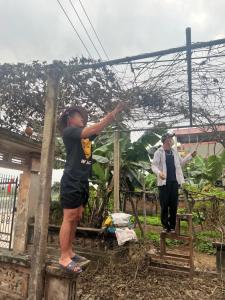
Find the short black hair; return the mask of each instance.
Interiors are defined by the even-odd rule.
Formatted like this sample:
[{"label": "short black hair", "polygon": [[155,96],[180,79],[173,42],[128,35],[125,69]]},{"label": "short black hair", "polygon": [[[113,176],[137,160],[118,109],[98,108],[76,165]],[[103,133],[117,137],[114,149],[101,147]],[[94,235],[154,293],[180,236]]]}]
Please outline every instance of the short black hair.
[{"label": "short black hair", "polygon": [[88,120],[88,113],[85,108],[84,108],[80,106],[72,106],[68,108],[60,115],[58,123],[58,126],[60,131],[62,134],[63,130],[69,125],[67,125],[68,121],[68,117],[72,117],[76,112],[80,113],[84,120],[85,125],[87,124]]},{"label": "short black hair", "polygon": [[162,135],[161,140],[163,144],[167,138],[171,138],[175,136],[175,133],[166,133]]}]

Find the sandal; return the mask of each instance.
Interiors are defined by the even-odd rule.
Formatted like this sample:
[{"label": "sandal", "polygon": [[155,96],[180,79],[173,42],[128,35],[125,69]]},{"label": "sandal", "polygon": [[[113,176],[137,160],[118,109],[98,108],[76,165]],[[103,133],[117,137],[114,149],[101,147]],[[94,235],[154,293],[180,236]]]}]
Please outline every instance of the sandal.
[{"label": "sandal", "polygon": [[74,255],[71,259],[72,261],[77,262],[85,262],[88,260],[84,257],[82,256],[75,254],[77,255]]},{"label": "sandal", "polygon": [[[79,267],[76,262],[72,260],[67,266],[65,266],[61,264],[60,263],[61,268],[70,272],[76,273],[78,274],[82,272],[82,268]],[[77,270],[78,271],[75,271],[75,267]]]}]

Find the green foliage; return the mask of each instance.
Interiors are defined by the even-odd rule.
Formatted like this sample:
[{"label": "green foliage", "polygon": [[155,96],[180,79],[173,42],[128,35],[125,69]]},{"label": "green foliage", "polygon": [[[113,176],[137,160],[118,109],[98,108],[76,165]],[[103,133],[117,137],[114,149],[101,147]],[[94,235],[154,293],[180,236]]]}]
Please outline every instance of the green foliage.
[{"label": "green foliage", "polygon": [[[199,207],[195,206],[195,211],[192,212],[192,219],[194,224],[202,224],[202,223],[205,219],[204,213],[201,211],[199,211]],[[177,213],[184,214],[188,213],[186,208],[179,208]],[[183,228],[187,228],[188,226],[187,227],[187,222],[185,221],[181,221],[181,225]],[[198,201],[196,204],[197,205]]]},{"label": "green foliage", "polygon": [[225,199],[225,192],[223,188],[213,186],[211,183],[207,183],[206,181],[205,185],[199,186],[201,185],[193,184],[188,184],[186,182],[183,186],[184,189],[188,191],[192,196],[193,194],[193,198],[197,200],[205,199],[206,197],[213,198]]},{"label": "green foliage", "polygon": [[107,168],[106,168],[98,162],[97,162],[93,164],[92,169],[95,175],[96,176],[94,177],[98,179],[98,183],[102,185],[105,185],[109,178],[109,173]]},{"label": "green foliage", "polygon": [[[217,231],[213,231],[211,230],[209,231],[204,231],[198,232],[195,236],[194,246],[196,250],[202,253],[213,254],[215,254],[215,249],[213,249],[212,242],[217,241],[221,239],[221,233]],[[153,232],[149,231],[147,231],[145,237],[146,240],[152,241],[155,246],[159,247],[160,241],[160,233]],[[182,245],[183,243],[182,241],[178,241],[174,240],[166,239],[166,244],[168,247],[172,247]],[[135,231],[139,239],[140,237],[141,239],[141,233],[139,228],[135,228]],[[147,224],[149,225],[153,225],[154,224],[149,224],[150,219],[149,217]],[[183,225],[186,223],[187,224],[185,221],[182,226],[183,228],[187,226]],[[143,216],[140,216],[139,219],[142,220]],[[157,219],[155,217],[155,224]]]},{"label": "green foliage", "polygon": [[[148,155],[147,151],[145,147],[139,140],[133,143],[131,142],[130,138],[130,134],[124,133],[122,131],[120,138],[121,162],[120,168],[121,174],[121,188],[134,191],[137,188],[142,188],[143,180],[142,170],[145,169],[145,170],[150,169],[150,164]],[[97,138],[94,144],[93,157],[95,163],[93,168],[93,172],[94,178],[98,178],[99,180],[103,180],[103,169],[107,169],[108,179],[108,185],[110,184],[111,176],[113,169],[113,136],[110,132],[109,135]],[[96,163],[101,164],[101,168],[96,164]]]},{"label": "green foliage", "polygon": [[[161,226],[161,224],[160,217],[158,216],[147,216],[146,219],[146,224],[148,225],[157,226]],[[144,216],[139,216],[139,219],[141,223],[144,223]]]},{"label": "green foliage", "polygon": [[214,231],[211,230],[207,231],[202,231],[196,234],[196,238],[204,240],[205,239],[209,239],[207,238],[214,239],[220,239],[221,237],[221,233],[217,231]]},{"label": "green foliage", "polygon": [[57,225],[61,225],[63,216],[63,211],[62,209],[59,201],[51,201],[50,205],[49,222],[51,224]]},{"label": "green foliage", "polygon": [[[159,246],[160,242],[160,234],[158,233],[150,232],[146,232],[145,239],[146,239],[153,242],[156,246]],[[135,228],[135,232],[136,232],[138,238],[141,238],[141,233],[139,228]]]},{"label": "green foliage", "polygon": [[191,163],[189,163],[185,170],[185,173],[190,183],[194,183],[199,185],[201,187],[207,182],[211,183],[213,185],[222,175],[222,171],[225,165],[225,150],[224,150],[221,155],[212,155],[205,159],[199,156],[197,156],[193,159]]},{"label": "green foliage", "polygon": [[197,233],[195,236],[195,247],[197,251],[204,253],[211,254],[215,254],[215,250],[212,245],[212,242],[216,241],[221,239],[221,233],[220,233],[216,231],[204,231]]},{"label": "green foliage", "polygon": [[104,164],[109,163],[109,159],[106,157],[101,156],[99,155],[93,154],[93,157],[92,157],[94,161],[98,162],[99,163]]},{"label": "green foliage", "polygon": [[149,173],[145,178],[145,186],[146,190],[148,190],[156,194],[158,193],[157,180],[157,178],[155,174]]},{"label": "green foliage", "polygon": [[196,243],[195,248],[198,252],[205,253],[210,255],[211,254],[215,254],[215,250],[212,245],[212,243],[207,241],[198,241],[200,242]]},{"label": "green foliage", "polygon": [[81,105],[86,107],[90,114],[90,120],[95,121],[103,115],[105,111],[109,111],[115,106],[114,99],[122,94],[120,87],[114,73],[107,67],[102,68],[81,70],[79,66],[85,63],[91,62],[91,60],[83,58],[74,58],[68,62],[56,61],[50,66],[45,62],[34,61],[30,64],[19,63],[17,64],[4,64],[0,65],[0,104],[1,108],[0,127],[6,128],[13,131],[18,132],[23,131],[23,127],[28,123],[34,128],[34,134],[41,134],[44,117],[44,97],[45,93],[47,76],[50,69],[60,78],[59,83],[58,105],[59,111],[63,110],[66,106],[73,105]]},{"label": "green foliage", "polygon": [[[148,231],[147,233],[146,231],[145,238],[147,240],[152,241],[155,246],[159,247],[160,243],[160,233],[157,233]],[[166,240],[166,244],[168,247],[172,247],[183,244],[182,243],[182,241],[178,241],[167,239]],[[141,238],[141,233],[139,228],[136,228],[135,231],[137,235],[138,238]]]}]

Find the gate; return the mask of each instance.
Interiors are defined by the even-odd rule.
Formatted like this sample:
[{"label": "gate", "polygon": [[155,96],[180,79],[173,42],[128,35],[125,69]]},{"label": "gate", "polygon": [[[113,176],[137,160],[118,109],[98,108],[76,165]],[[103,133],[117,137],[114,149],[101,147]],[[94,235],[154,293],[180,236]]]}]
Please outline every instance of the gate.
[{"label": "gate", "polygon": [[13,231],[14,217],[16,209],[16,203],[18,183],[18,177],[16,177],[8,175],[1,175],[0,173],[0,248],[4,248],[11,249],[12,245],[13,235]]}]

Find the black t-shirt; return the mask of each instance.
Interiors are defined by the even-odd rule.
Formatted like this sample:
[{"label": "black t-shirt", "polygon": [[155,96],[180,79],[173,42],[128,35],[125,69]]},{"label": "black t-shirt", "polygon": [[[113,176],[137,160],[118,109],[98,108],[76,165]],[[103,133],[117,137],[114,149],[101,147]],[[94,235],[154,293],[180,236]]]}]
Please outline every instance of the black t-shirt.
[{"label": "black t-shirt", "polygon": [[87,181],[91,174],[92,162],[92,145],[91,141],[95,138],[95,136],[85,139],[81,139],[81,133],[84,128],[70,127],[66,127],[63,132],[63,141],[65,146],[66,152],[66,161],[62,180],[76,180]]},{"label": "black t-shirt", "polygon": [[171,150],[165,150],[166,159],[167,175],[167,181],[177,181],[176,176],[176,170],[175,166],[174,159],[173,151]]}]

